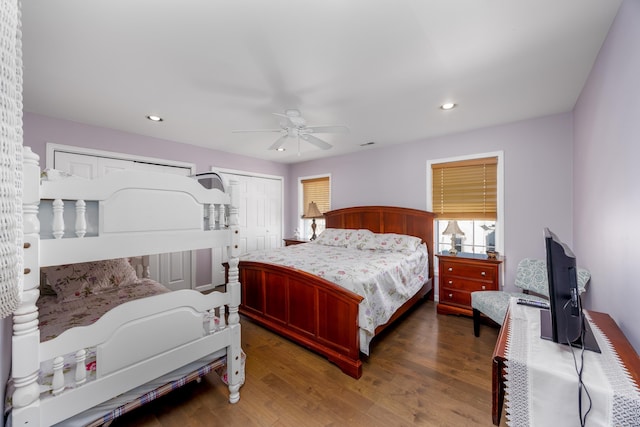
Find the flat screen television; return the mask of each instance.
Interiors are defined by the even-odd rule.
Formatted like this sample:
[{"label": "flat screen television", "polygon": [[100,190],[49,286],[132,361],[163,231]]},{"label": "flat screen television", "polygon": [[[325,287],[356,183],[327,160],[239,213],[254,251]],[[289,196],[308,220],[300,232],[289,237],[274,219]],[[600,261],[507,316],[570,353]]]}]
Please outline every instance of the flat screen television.
[{"label": "flat screen television", "polygon": [[577,277],[576,258],[571,249],[565,244],[552,232],[546,227],[544,233],[546,249],[546,263],[548,278],[550,306],[550,310],[541,310],[541,338],[549,339],[557,343],[565,344],[590,350],[600,352],[599,348],[587,321],[583,315]]}]

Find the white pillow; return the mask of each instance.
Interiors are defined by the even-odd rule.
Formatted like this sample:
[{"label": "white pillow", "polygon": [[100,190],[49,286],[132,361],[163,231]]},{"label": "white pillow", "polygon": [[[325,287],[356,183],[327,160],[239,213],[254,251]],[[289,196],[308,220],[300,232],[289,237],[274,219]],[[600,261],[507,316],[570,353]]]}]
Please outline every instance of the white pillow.
[{"label": "white pillow", "polygon": [[391,233],[382,233],[378,234],[375,234],[374,238],[367,242],[362,249],[377,250],[382,250],[398,252],[414,252],[421,243],[421,239],[417,237],[413,236]]}]

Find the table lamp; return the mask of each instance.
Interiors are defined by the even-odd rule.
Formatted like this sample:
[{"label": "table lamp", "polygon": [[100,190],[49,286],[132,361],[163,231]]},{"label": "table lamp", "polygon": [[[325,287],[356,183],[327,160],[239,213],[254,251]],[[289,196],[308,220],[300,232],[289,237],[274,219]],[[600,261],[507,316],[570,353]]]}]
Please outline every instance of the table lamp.
[{"label": "table lamp", "polygon": [[308,219],[312,219],[311,230],[312,228],[312,235],[310,239],[312,241],[317,238],[316,233],[316,227],[315,218],[323,218],[323,214],[320,212],[316,203],[312,201],[310,202],[306,212],[303,216],[303,218]]},{"label": "table lamp", "polygon": [[447,226],[443,232],[443,235],[451,235],[451,248],[448,253],[452,255],[457,255],[457,250],[455,246],[455,239],[457,235],[461,236],[465,235],[459,227],[457,221],[453,220],[454,221],[449,221]]}]

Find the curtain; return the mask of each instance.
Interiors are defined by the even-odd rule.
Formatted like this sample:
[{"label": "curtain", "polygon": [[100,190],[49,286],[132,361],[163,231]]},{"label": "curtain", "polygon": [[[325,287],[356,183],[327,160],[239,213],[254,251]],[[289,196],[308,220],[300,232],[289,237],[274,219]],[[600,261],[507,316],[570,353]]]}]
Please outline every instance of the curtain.
[{"label": "curtain", "polygon": [[23,280],[23,257],[22,246],[23,242],[22,211],[22,143],[23,139],[22,128],[22,56],[20,3],[16,0],[3,0],[0,9],[0,158],[0,317],[7,317],[19,306]]}]

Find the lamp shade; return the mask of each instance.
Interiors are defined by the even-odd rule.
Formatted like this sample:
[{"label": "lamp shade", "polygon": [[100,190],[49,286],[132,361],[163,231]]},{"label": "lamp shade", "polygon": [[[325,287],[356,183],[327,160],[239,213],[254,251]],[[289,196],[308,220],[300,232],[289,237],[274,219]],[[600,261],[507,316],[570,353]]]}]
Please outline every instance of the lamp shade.
[{"label": "lamp shade", "polygon": [[447,226],[443,232],[442,234],[445,235],[452,235],[465,236],[464,232],[460,229],[458,224],[455,220],[453,221],[449,221]]},{"label": "lamp shade", "polygon": [[303,218],[322,218],[323,214],[319,211],[317,204],[314,202],[310,202],[308,207],[304,215],[303,214]]}]

